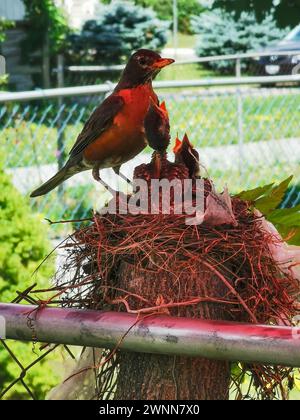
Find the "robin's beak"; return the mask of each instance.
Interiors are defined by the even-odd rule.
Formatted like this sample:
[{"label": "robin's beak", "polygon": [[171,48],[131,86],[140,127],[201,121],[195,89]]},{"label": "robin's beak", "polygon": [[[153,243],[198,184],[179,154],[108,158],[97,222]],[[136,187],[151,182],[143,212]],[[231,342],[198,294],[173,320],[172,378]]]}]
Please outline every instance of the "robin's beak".
[{"label": "robin's beak", "polygon": [[181,149],[182,145],[182,141],[180,141],[178,137],[176,137],[175,144],[174,148],[173,149],[174,154],[178,153]]},{"label": "robin's beak", "polygon": [[160,59],[156,61],[153,65],[153,68],[156,69],[161,69],[175,62],[175,60],[170,58],[160,58]]}]

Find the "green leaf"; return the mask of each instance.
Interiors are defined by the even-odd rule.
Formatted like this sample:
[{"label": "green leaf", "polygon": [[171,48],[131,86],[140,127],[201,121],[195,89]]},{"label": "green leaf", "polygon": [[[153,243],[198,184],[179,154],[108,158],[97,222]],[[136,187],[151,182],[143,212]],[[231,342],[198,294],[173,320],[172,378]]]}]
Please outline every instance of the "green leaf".
[{"label": "green leaf", "polygon": [[300,391],[300,373],[298,373],[297,377],[295,374],[294,380],[295,386],[298,391]]},{"label": "green leaf", "polygon": [[254,206],[265,215],[267,215],[271,212],[277,208],[282,201],[290,183],[293,178],[293,174],[291,176],[279,184],[279,185],[272,188],[268,191],[266,191],[265,195],[255,201]]},{"label": "green leaf", "polygon": [[268,191],[273,187],[274,183],[268,185],[266,185],[262,187],[258,187],[254,189],[248,190],[243,191],[236,195],[236,197],[241,199],[242,200],[246,201],[250,201],[254,202],[255,201],[259,198],[263,196]]},{"label": "green leaf", "polygon": [[289,245],[293,245],[300,246],[300,227],[293,227],[282,224],[275,224],[275,226],[281,236]]},{"label": "green leaf", "polygon": [[231,373],[232,377],[233,377],[238,380],[242,383],[246,381],[245,380],[246,373],[241,364],[237,362],[233,363],[232,362],[231,369]]},{"label": "green leaf", "polygon": [[291,208],[277,209],[268,215],[268,220],[274,224],[279,224],[288,226],[293,227],[300,227],[300,205],[297,206],[293,208]]}]

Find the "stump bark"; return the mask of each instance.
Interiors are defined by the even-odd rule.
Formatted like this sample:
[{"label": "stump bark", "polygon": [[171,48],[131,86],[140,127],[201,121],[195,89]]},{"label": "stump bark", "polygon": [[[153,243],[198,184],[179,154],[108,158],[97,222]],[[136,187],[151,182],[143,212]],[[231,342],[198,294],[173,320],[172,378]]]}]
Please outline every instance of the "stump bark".
[{"label": "stump bark", "polygon": [[[176,356],[154,355],[142,353],[120,352],[118,356],[119,360],[119,369],[115,399],[134,400],[227,400],[229,396],[230,374],[230,363],[225,361],[216,361],[207,359]],[[218,278],[199,265],[192,271],[176,273],[176,278],[173,274],[162,271],[150,271],[142,269],[138,269],[133,265],[123,262],[120,267],[118,275],[118,287],[139,295],[148,300],[151,306],[155,306],[157,302],[162,300],[166,303],[173,302],[187,301],[196,297],[214,297],[218,299],[224,298],[228,291]],[[169,315],[176,316],[217,320],[227,320],[232,319],[223,304],[213,303],[203,303],[195,305],[169,309]],[[143,302],[130,297],[128,301],[132,309],[140,309],[148,305]]]}]

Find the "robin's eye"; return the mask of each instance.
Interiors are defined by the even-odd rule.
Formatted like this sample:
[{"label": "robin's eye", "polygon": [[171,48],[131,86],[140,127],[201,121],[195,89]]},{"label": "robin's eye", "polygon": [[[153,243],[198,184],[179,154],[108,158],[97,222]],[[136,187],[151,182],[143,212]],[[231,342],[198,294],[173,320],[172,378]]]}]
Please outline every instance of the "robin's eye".
[{"label": "robin's eye", "polygon": [[147,62],[145,58],[141,57],[139,60],[140,65],[142,66],[146,66],[147,64]]}]

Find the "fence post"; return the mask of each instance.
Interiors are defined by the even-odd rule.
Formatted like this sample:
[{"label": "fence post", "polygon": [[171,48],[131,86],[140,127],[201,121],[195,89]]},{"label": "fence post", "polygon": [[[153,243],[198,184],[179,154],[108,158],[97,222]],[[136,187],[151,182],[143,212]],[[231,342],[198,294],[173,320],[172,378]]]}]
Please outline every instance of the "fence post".
[{"label": "fence post", "polygon": [[[239,172],[240,176],[242,176],[244,171],[243,162],[244,164],[244,153],[243,148],[244,144],[244,140],[243,117],[243,101],[241,89],[240,87],[237,87],[236,91],[237,99],[237,111],[238,137],[239,159]],[[236,77],[239,78],[241,77],[241,59],[237,57],[236,62],[235,70],[236,72]]]},{"label": "fence post", "polygon": [[45,37],[44,42],[42,48],[42,70],[43,82],[43,86],[44,90],[49,88],[51,84],[50,77],[50,53],[49,38],[49,34],[47,33]]},{"label": "fence post", "polygon": [[[63,114],[64,113],[60,112],[63,106],[63,97],[59,96],[57,101],[58,105],[58,111],[60,115],[58,122],[58,126],[57,149],[58,169],[62,168],[65,162],[66,153],[65,152],[65,134],[62,128],[64,122],[63,119]],[[64,88],[64,57],[61,53],[57,57],[57,88]],[[63,195],[64,187],[61,183],[58,188],[58,194],[60,198]]]},{"label": "fence post", "polygon": [[64,87],[64,56],[61,54],[60,53],[57,57],[57,87],[59,88]]},{"label": "fence post", "polygon": [[178,9],[177,0],[173,0],[173,42],[174,54],[175,58],[177,58],[178,48]]}]

